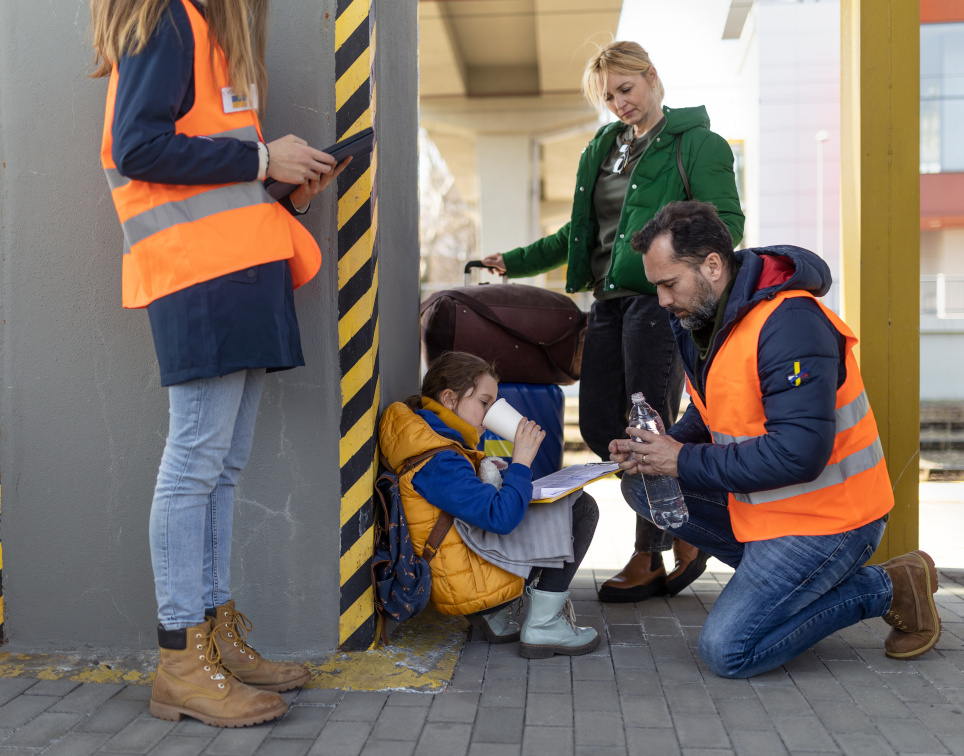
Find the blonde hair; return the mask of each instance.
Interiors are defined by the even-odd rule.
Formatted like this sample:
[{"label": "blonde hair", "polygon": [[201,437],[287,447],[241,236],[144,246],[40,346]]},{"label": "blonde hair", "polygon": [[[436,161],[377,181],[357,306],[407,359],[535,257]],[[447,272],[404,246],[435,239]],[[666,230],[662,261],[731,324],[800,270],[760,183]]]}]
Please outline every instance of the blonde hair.
[{"label": "blonde hair", "polygon": [[[226,59],[228,82],[238,93],[250,98],[252,81],[257,88],[259,109],[263,109],[267,91],[267,74],[265,64],[265,51],[267,42],[268,0],[208,0],[204,2],[212,53],[210,62],[213,70],[215,45],[222,50]],[[92,44],[95,54],[95,70],[91,77],[109,76],[114,65],[124,54],[137,55],[145,49],[162,14],[168,10],[169,3],[180,0],[91,0]]]},{"label": "blonde hair", "polygon": [[[645,74],[654,67],[646,50],[636,42],[626,41],[613,41],[600,48],[590,59],[584,71],[582,85],[585,96],[597,109],[604,110],[605,82],[609,73],[625,75]],[[663,101],[666,92],[657,73],[653,87],[659,103]]]}]

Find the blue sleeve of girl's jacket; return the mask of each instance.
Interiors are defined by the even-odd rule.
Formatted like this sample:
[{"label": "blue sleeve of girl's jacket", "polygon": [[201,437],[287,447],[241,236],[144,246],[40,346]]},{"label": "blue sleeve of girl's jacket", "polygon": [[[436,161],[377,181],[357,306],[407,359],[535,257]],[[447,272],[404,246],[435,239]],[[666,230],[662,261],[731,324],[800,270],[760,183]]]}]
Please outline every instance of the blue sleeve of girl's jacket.
[{"label": "blue sleeve of girl's jacket", "polygon": [[[758,370],[765,418],[765,435],[738,443],[722,444],[686,444],[679,452],[678,467],[680,482],[692,490],[708,490],[747,493],[772,489],[814,480],[826,466],[834,444],[836,391],[843,380],[843,339],[812,300],[794,299],[785,302],[771,315],[761,332],[758,347]],[[789,377],[802,375],[799,386]],[[741,408],[731,407],[729,412],[739,412]]]},{"label": "blue sleeve of girl's jacket", "polygon": [[517,527],[522,520],[532,496],[531,469],[524,465],[513,463],[504,471],[502,488],[498,491],[493,485],[482,482],[478,477],[473,466],[466,458],[454,451],[441,451],[430,459],[413,477],[413,485],[416,491],[433,505],[459,519],[493,533],[507,534]]},{"label": "blue sleeve of girl's jacket", "polygon": [[193,99],[194,40],[187,14],[180,3],[173,2],[162,15],[146,48],[137,55],[123,55],[118,65],[118,81],[112,130],[113,145],[112,156],[119,172],[129,178],[160,183],[179,184],[200,184],[251,181],[257,178],[259,167],[257,143],[230,138],[189,137],[175,133],[175,121],[188,111]]}]

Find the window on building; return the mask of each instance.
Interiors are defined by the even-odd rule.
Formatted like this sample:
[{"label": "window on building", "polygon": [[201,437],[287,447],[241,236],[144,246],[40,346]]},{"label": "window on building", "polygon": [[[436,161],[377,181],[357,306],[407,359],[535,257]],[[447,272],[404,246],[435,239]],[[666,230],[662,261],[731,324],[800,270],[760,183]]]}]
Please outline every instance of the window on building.
[{"label": "window on building", "polygon": [[960,127],[964,120],[964,23],[941,23],[921,25],[920,64],[921,79],[920,86],[921,109],[920,122],[920,173],[964,172],[964,130]]}]

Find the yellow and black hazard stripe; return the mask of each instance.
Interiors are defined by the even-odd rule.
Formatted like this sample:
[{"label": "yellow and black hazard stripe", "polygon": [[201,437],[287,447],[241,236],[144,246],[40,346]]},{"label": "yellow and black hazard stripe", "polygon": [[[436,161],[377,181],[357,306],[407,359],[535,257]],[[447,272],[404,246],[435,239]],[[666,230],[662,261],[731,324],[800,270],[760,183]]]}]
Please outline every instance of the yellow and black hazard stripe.
[{"label": "yellow and black hazard stripe", "polygon": [[[377,149],[369,156],[356,156],[338,180],[338,281],[339,351],[342,406],[340,432],[341,527],[340,532],[340,605],[339,646],[345,651],[371,648],[376,636],[371,569],[373,541],[373,489],[376,470],[375,425],[379,403],[378,316],[377,299],[378,273],[376,245],[377,203],[375,188]],[[375,102],[374,67],[374,0],[338,0],[336,20],[336,136],[340,140],[374,124]]]}]

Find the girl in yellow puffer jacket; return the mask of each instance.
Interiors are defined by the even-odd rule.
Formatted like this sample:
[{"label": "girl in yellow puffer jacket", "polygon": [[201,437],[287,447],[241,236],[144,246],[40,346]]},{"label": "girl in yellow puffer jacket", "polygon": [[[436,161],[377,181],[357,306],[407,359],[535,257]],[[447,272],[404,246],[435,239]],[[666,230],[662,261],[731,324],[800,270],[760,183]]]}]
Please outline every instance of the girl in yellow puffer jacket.
[{"label": "girl in yellow puffer jacket", "polygon": [[[545,434],[537,424],[523,418],[515,434],[512,462],[504,472],[501,489],[478,478],[484,453],[477,450],[485,414],[498,397],[498,378],[492,366],[474,355],[452,352],[441,355],[427,370],[420,394],[388,407],[379,423],[380,450],[400,476],[400,492],[415,552],[421,555],[428,537],[443,511],[470,525],[495,534],[510,534],[524,519],[532,496],[531,464]],[[589,546],[599,516],[595,501],[585,492],[572,503],[573,560],[552,568],[532,568],[525,579],[479,557],[463,540],[456,527],[450,528],[432,561],[432,603],[444,614],[467,615],[492,644],[521,640],[520,654],[528,658],[543,658],[558,654],[577,655],[591,652],[600,642],[595,629],[576,626],[567,589]],[[513,605],[524,589],[529,598],[528,614],[521,628],[511,618]],[[406,460],[432,450],[440,451],[405,472]]]}]

